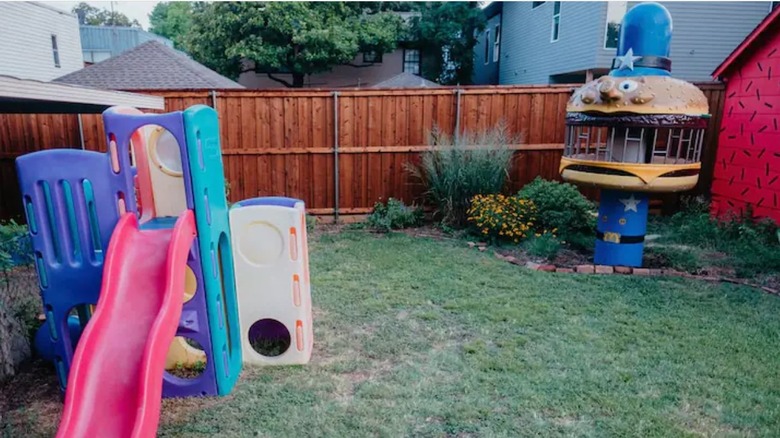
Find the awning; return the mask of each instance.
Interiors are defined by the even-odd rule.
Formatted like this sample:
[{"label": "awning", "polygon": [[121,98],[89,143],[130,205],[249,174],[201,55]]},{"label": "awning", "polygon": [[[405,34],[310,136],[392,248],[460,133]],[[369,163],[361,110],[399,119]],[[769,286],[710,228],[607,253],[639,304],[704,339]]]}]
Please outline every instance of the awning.
[{"label": "awning", "polygon": [[124,92],[96,89],[64,84],[26,80],[0,74],[0,113],[10,114],[77,113],[99,113],[112,106],[127,106],[144,109],[164,110],[164,97]]}]

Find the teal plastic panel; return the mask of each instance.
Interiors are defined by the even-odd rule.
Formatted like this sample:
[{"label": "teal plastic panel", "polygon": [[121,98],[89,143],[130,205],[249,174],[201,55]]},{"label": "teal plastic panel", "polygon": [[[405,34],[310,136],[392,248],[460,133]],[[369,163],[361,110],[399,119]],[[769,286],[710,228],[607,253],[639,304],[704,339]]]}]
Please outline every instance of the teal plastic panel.
[{"label": "teal plastic panel", "polygon": [[234,386],[241,371],[242,361],[240,330],[233,265],[227,200],[225,194],[225,182],[219,135],[218,117],[215,110],[205,105],[196,105],[184,111],[183,116],[194,203],[194,207],[201,257],[209,320],[217,379],[217,390],[220,395],[228,394]]}]

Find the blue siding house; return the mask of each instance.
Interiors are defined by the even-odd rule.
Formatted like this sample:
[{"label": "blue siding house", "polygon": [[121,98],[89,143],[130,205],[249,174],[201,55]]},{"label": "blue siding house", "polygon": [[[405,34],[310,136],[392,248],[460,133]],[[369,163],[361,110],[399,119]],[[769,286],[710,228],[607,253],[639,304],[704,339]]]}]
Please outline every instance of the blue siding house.
[{"label": "blue siding house", "polygon": [[501,43],[501,22],[503,2],[493,2],[484,9],[485,16],[487,21],[485,31],[481,32],[477,37],[478,41],[475,47],[474,58],[473,82],[476,84],[490,84],[494,85],[499,83],[499,66]]},{"label": "blue siding house", "polygon": [[[475,47],[475,80],[480,78],[479,84],[495,83],[485,79],[489,74],[477,71],[498,68],[498,83],[504,85],[516,84],[581,83],[607,73],[615,53],[620,23],[626,11],[639,2],[612,1],[608,2],[505,2],[501,8],[501,30],[499,46],[500,56],[497,66],[478,62],[485,47]],[[694,82],[711,80],[710,74],[771,10],[772,1],[733,2],[661,2],[670,12],[673,18],[674,34],[671,45],[672,68],[675,77]],[[480,38],[485,39],[488,28]]]},{"label": "blue siding house", "polygon": [[80,36],[84,62],[90,64],[99,62],[120,54],[128,50],[136,47],[146,42],[153,40],[157,41],[169,47],[173,47],[173,42],[163,37],[145,31],[139,28],[104,26],[80,25]]}]

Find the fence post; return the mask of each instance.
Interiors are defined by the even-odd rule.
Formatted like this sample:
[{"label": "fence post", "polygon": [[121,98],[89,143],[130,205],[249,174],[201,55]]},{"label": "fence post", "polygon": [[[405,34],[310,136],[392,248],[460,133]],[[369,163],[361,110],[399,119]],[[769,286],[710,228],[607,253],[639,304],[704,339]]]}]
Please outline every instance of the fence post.
[{"label": "fence post", "polygon": [[85,143],[84,139],[83,128],[82,115],[79,113],[77,116],[78,123],[79,133],[80,146],[82,150],[85,150]]},{"label": "fence post", "polygon": [[458,141],[460,135],[461,101],[461,89],[457,88],[455,91],[456,97],[456,112],[454,140]]},{"label": "fence post", "polygon": [[217,109],[217,99],[216,101],[217,94],[215,90],[211,90],[210,92],[212,105],[211,105],[214,110],[216,111]]},{"label": "fence post", "polygon": [[338,99],[339,93],[336,91],[332,92],[334,100],[334,222],[339,223],[339,198],[340,194],[339,189],[339,123],[338,110],[339,106]]}]

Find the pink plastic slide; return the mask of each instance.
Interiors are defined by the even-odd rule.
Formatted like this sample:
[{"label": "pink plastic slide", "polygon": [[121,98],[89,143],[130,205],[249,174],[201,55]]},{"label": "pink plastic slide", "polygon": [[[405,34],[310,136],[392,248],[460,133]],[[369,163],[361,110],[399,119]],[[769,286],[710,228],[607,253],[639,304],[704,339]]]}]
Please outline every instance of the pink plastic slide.
[{"label": "pink plastic slide", "polygon": [[152,437],[156,434],[159,418],[165,360],[181,315],[187,257],[196,232],[193,212],[187,210],[178,219],[173,229],[139,230],[137,218],[131,214],[123,215],[113,232],[105,262],[101,293],[93,316],[81,337],[75,352],[66,392],[64,410],[57,438],[91,437]]}]

